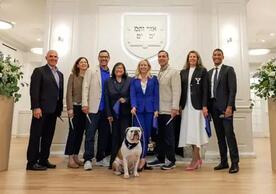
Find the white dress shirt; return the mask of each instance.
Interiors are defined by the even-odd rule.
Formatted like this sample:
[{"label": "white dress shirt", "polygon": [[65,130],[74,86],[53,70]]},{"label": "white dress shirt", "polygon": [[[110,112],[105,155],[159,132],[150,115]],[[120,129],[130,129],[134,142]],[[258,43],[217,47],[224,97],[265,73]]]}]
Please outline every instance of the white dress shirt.
[{"label": "white dress shirt", "polygon": [[214,92],[213,94],[214,84],[214,80],[216,68],[217,68],[217,72],[218,70],[217,75],[217,79],[218,79],[221,67],[222,67],[222,64],[219,65],[214,67],[214,68],[211,79],[211,98],[214,98]]},{"label": "white dress shirt", "polygon": [[147,81],[143,82],[141,79],[141,87],[144,95],[146,93],[147,83]]}]

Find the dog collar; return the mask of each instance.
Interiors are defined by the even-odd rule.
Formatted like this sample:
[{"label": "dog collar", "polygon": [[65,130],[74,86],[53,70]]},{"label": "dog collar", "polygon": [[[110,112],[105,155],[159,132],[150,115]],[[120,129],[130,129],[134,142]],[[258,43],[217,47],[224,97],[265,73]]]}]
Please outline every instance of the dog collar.
[{"label": "dog collar", "polygon": [[128,139],[125,139],[125,144],[127,148],[131,150],[132,149],[139,143],[131,143],[126,140]]}]

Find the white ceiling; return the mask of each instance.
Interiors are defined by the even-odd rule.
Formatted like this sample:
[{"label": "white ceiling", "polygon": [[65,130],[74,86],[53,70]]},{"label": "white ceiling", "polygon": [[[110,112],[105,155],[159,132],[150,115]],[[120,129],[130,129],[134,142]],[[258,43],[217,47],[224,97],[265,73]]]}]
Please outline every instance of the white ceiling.
[{"label": "white ceiling", "polygon": [[[0,19],[11,21],[16,23],[15,28],[7,31],[0,31],[0,38],[24,51],[29,51],[30,48],[35,47],[43,47],[43,42],[36,40],[39,39],[43,40],[44,34],[45,11],[46,5],[46,0],[0,0]],[[249,48],[270,48],[276,50],[276,0],[249,0],[247,8],[247,12],[248,16],[247,20],[248,24],[248,36]],[[273,37],[268,34],[275,33],[275,36]]]},{"label": "white ceiling", "polygon": [[4,31],[0,31],[0,35],[1,39],[3,39],[7,42],[20,49],[24,51],[29,51],[33,47],[43,47],[43,42],[36,40],[39,39],[43,40],[44,33],[45,13],[46,4],[46,0],[0,0],[0,18],[7,21],[16,22],[14,29]]},{"label": "white ceiling", "polygon": [[[249,48],[265,48],[274,49],[275,53],[276,51],[276,0],[249,0],[249,1],[247,5],[247,29]],[[275,33],[274,37],[270,36],[270,33]],[[261,41],[263,40],[264,42]]]}]

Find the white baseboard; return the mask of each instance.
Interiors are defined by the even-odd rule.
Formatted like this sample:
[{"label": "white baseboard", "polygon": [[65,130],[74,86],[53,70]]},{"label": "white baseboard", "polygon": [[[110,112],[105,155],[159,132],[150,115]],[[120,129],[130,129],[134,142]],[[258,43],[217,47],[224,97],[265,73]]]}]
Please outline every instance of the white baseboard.
[{"label": "white baseboard", "polygon": [[[218,161],[220,160],[220,157],[218,152],[214,152],[208,151],[205,153],[205,158],[206,160],[215,161],[215,160]],[[239,154],[240,158],[256,158],[256,156],[255,152],[240,152]],[[230,158],[229,154],[228,153],[228,158]]]}]

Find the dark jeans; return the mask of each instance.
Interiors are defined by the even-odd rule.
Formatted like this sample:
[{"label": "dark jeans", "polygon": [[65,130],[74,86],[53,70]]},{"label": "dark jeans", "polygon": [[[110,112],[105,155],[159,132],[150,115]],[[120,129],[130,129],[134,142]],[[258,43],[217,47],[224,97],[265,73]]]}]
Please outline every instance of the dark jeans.
[{"label": "dark jeans", "polygon": [[83,135],[85,128],[86,121],[86,117],[85,113],[82,112],[82,108],[81,105],[74,105],[73,108],[74,117],[71,119],[73,124],[73,129],[70,122],[69,123],[69,132],[65,149],[65,155],[78,155],[79,153],[83,137]]},{"label": "dark jeans", "polygon": [[113,163],[120,148],[125,137],[125,131],[130,125],[131,116],[129,115],[123,115],[118,118],[114,117],[113,118],[114,120],[112,124],[112,146],[111,151],[110,166]]},{"label": "dark jeans", "polygon": [[96,161],[100,161],[104,158],[110,154],[111,146],[111,133],[109,124],[105,113],[101,111],[97,112],[99,113],[90,113],[89,116],[91,123],[89,123],[88,119],[86,119],[86,123],[85,140],[85,149],[84,156],[83,156],[85,161],[90,160],[94,157],[94,139],[97,128],[98,130],[98,139],[97,150]]},{"label": "dark jeans", "polygon": [[38,162],[44,163],[48,160],[50,153],[50,149],[54,134],[55,130],[56,120],[57,118],[56,113],[41,113],[43,114],[41,118],[39,119],[32,117],[32,120],[30,130],[30,134],[27,152],[27,156],[28,164],[32,165]]},{"label": "dark jeans", "polygon": [[229,118],[220,118],[219,116],[223,113],[221,109],[220,111],[216,104],[213,100],[211,110],[211,114],[214,124],[217,137],[221,160],[221,163],[225,164],[226,162],[227,164],[227,144],[229,149],[231,161],[233,163],[238,163],[239,161],[239,154],[238,150],[237,143],[233,127],[233,116]]},{"label": "dark jeans", "polygon": [[167,158],[170,162],[174,162],[176,161],[175,156],[175,117],[167,126],[166,123],[170,120],[171,116],[172,115],[166,114],[160,114],[158,117],[158,126],[157,147],[156,146],[157,152],[157,157],[160,162],[165,162],[165,158],[167,157]]}]

